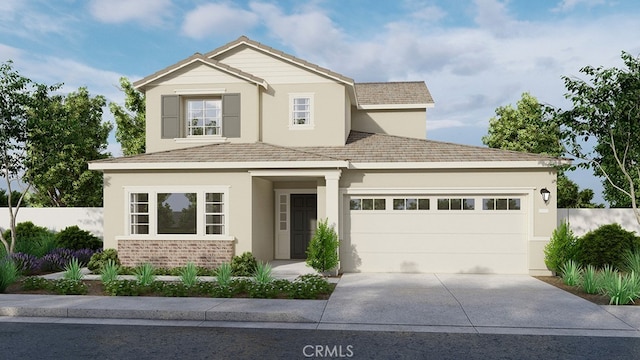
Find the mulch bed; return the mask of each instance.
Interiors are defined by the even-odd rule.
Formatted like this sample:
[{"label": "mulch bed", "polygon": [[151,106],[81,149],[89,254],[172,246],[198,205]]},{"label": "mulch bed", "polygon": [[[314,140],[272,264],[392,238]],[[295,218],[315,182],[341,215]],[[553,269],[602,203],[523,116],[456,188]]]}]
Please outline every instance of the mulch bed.
[{"label": "mulch bed", "polygon": [[[609,300],[607,296],[596,294],[588,294],[582,291],[579,287],[571,286],[564,284],[561,278],[557,276],[536,276],[535,278],[568,292],[580,297],[593,303],[600,305],[609,305]],[[629,304],[632,305],[638,305],[639,301],[635,304]]]}]

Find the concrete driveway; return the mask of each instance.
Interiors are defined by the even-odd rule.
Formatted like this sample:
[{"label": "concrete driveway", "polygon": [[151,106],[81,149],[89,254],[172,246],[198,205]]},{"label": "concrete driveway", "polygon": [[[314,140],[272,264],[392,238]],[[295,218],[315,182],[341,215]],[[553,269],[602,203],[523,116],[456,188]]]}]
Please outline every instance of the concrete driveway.
[{"label": "concrete driveway", "polygon": [[640,316],[640,307],[619,307],[599,306],[529,276],[523,275],[408,274],[344,274],[328,303],[320,322],[320,328],[333,329],[345,328],[378,329],[391,327],[400,330],[445,331],[491,333],[565,334],[573,334],[617,336],[637,336]]}]

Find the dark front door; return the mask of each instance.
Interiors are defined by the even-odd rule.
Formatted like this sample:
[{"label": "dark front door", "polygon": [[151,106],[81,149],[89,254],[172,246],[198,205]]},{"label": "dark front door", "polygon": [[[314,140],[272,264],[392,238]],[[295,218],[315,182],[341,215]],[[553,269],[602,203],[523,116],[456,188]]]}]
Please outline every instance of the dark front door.
[{"label": "dark front door", "polygon": [[307,247],[313,236],[316,230],[317,210],[317,194],[290,194],[291,232],[291,253],[290,255],[291,259],[305,259]]}]

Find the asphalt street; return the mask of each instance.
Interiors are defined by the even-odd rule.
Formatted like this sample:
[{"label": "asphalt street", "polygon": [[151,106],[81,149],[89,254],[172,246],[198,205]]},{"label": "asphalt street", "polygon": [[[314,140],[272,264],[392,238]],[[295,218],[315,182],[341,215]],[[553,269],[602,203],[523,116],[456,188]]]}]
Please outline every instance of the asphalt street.
[{"label": "asphalt street", "polygon": [[199,359],[294,359],[317,358],[386,359],[574,359],[629,359],[640,358],[640,338],[604,337],[473,334],[308,330],[157,326],[35,323],[0,322],[1,359]]}]

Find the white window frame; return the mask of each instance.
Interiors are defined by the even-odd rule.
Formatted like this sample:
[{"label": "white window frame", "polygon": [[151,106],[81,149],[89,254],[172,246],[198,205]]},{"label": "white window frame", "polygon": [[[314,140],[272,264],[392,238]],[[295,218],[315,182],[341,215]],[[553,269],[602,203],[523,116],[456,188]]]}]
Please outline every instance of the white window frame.
[{"label": "white window frame", "polygon": [[[170,240],[183,239],[216,239],[225,240],[234,239],[229,234],[229,221],[230,205],[229,186],[132,186],[124,188],[125,200],[125,229],[124,234],[127,239],[154,239],[162,240],[166,239]],[[196,234],[158,234],[157,217],[157,193],[197,193],[196,215]],[[207,193],[223,193],[223,210],[222,214],[224,218],[223,229],[223,234],[206,234],[206,222],[205,201]],[[132,216],[130,198],[133,193],[144,193],[148,194],[149,220],[149,234],[132,234],[132,229],[131,214]]]},{"label": "white window frame", "polygon": [[[222,96],[183,96],[184,108],[184,124],[185,128],[184,130],[187,138],[192,138],[213,137],[218,138],[222,136],[223,131],[222,110],[223,112]],[[218,116],[212,120],[217,122],[218,126],[210,127],[217,130],[217,134],[207,134],[206,131],[207,127],[204,118],[202,126],[191,126],[191,116],[192,111],[190,108],[190,102],[197,102],[195,101],[203,102],[203,112],[205,111],[204,106],[205,106],[204,102],[211,101],[218,103]],[[202,134],[192,134],[190,130],[195,128],[199,128],[202,129]]]},{"label": "white window frame", "polygon": [[[312,130],[314,127],[314,93],[289,93],[289,100],[288,121],[290,130]],[[296,99],[309,99],[308,122],[303,124],[297,124],[295,121],[295,114],[296,112],[294,106]]]}]

